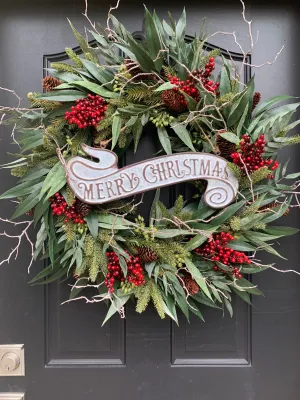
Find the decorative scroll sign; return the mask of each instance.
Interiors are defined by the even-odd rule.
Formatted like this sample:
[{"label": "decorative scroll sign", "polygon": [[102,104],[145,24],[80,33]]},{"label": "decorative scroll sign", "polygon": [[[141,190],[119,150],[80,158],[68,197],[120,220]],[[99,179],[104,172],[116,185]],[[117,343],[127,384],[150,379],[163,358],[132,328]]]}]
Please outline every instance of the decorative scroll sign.
[{"label": "decorative scroll sign", "polygon": [[232,202],[237,195],[238,187],[238,181],[227,165],[227,160],[211,154],[191,152],[162,156],[136,163],[119,169],[117,164],[118,159],[116,154],[108,150],[90,147],[82,144],[83,151],[99,161],[94,161],[77,156],[70,159],[67,164],[66,171],[68,184],[78,199],[90,204],[100,204],[119,199],[161,187],[176,184],[180,182],[204,179],[209,183],[204,194],[204,199],[208,205],[214,208],[223,208]]}]

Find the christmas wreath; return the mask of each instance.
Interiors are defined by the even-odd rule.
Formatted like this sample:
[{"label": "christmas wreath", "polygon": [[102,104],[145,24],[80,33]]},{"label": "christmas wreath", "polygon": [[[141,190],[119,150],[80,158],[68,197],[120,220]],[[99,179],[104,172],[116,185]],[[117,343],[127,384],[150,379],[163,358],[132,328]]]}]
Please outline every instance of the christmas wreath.
[{"label": "christmas wreath", "polygon": [[[190,40],[186,40],[186,16],[184,11],[176,23],[170,14],[169,23],[145,9],[145,40],[137,40],[110,12],[106,29],[92,24],[93,46],[70,24],[81,48],[80,54],[67,47],[66,52],[72,63],[53,62],[42,82],[44,93],[28,93],[29,109],[1,107],[1,123],[13,125],[13,138],[19,147],[13,162],[4,165],[20,182],[2,195],[1,199],[18,198],[13,219],[25,214],[33,216],[33,221],[12,223],[27,226],[20,235],[30,241],[26,229],[33,224],[38,229],[34,246],[34,257],[51,261],[31,282],[36,283],[49,283],[56,280],[71,279],[70,301],[84,299],[89,302],[108,302],[109,308],[105,321],[118,311],[123,316],[124,305],[131,299],[136,303],[136,311],[142,313],[152,300],[161,319],[167,315],[177,322],[177,308],[188,318],[191,312],[203,320],[202,307],[226,308],[232,316],[231,298],[235,294],[250,304],[250,296],[262,294],[248,276],[274,266],[262,264],[256,257],[260,251],[282,257],[273,246],[275,239],[297,233],[297,229],[272,224],[290,211],[298,184],[296,180],[300,173],[287,174],[287,163],[278,165],[277,155],[280,148],[300,142],[299,136],[287,135],[300,121],[290,122],[300,103],[278,105],[291,97],[281,95],[260,103],[260,93],[255,92],[253,78],[245,84],[241,82],[232,59],[222,57],[219,48],[208,52],[205,45],[207,38],[203,34]],[[138,213],[139,199],[124,198],[96,204],[76,197],[68,180],[68,162],[77,158],[92,164],[100,151],[114,150],[119,157],[131,145],[135,152],[143,138],[146,125],[152,129],[154,141],[158,139],[161,149],[157,155],[203,153],[217,156],[226,162],[226,171],[239,183],[232,203],[217,209],[205,201],[206,181],[194,179],[190,183],[194,193],[187,200],[180,194],[170,209],[160,202],[158,188],[153,202],[148,223]],[[81,290],[93,287],[94,296],[87,298]],[[216,57],[221,63],[220,72],[213,77]],[[7,259],[17,252],[17,246]]]}]

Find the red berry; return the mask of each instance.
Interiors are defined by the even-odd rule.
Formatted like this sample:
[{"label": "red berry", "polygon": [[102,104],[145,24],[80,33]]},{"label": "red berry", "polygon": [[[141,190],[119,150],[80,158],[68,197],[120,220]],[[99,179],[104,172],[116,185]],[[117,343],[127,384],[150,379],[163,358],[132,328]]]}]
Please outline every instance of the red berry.
[{"label": "red berry", "polygon": [[65,119],[71,124],[76,124],[81,129],[85,128],[88,126],[96,126],[99,121],[103,118],[107,107],[106,101],[97,95],[94,96],[90,94],[85,98],[76,100],[77,105],[71,107],[71,112],[67,111],[65,114]]},{"label": "red berry", "polygon": [[[231,159],[232,157],[234,163],[239,166],[244,176],[258,170],[259,168],[266,167],[270,167],[272,163],[271,172],[277,169],[279,165],[278,161],[274,161],[271,159],[267,160],[263,158],[263,153],[264,155],[266,141],[264,139],[264,134],[260,135],[258,139],[253,143],[251,145],[251,138],[247,134],[243,134],[240,143],[240,152],[235,152],[231,154]],[[271,173],[268,177],[272,179],[273,175]]]},{"label": "red berry", "polygon": [[228,232],[222,232],[219,234],[213,234],[209,240],[201,246],[195,249],[196,253],[206,259],[213,261],[219,262],[225,265],[232,267],[232,271],[223,270],[216,265],[212,266],[214,271],[220,271],[224,274],[228,274],[233,275],[238,278],[243,278],[238,267],[231,265],[236,263],[241,264],[250,264],[251,262],[247,256],[242,252],[237,251],[227,247],[228,242],[234,240],[234,237]]}]

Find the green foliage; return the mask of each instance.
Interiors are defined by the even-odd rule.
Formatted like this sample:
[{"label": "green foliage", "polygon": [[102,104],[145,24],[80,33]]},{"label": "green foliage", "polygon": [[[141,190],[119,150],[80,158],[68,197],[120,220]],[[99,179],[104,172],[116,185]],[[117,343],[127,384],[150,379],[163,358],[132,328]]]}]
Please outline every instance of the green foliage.
[{"label": "green foliage", "polygon": [[174,76],[176,75],[176,71],[172,66],[168,65],[164,65],[163,68],[164,75],[167,77],[168,76]]},{"label": "green foliage", "polygon": [[63,228],[64,229],[66,236],[66,240],[67,242],[71,242],[75,241],[76,237],[77,226],[73,222],[69,222],[65,224],[64,223]]},{"label": "green foliage", "polygon": [[211,51],[205,56],[203,58],[203,65],[204,65],[210,61],[208,60],[212,57],[216,58],[217,57],[221,55],[221,53],[220,49],[217,48]]},{"label": "green foliage", "polygon": [[74,35],[76,39],[84,54],[90,53],[89,54],[91,55],[89,57],[93,59],[93,61],[97,62],[99,61],[97,56],[93,49],[90,47],[87,41],[75,28],[72,23],[68,20]]},{"label": "green foliage", "polygon": [[46,167],[53,167],[57,162],[57,156],[52,156],[54,157],[50,157],[43,160],[42,158],[41,163],[41,164],[45,166]]},{"label": "green foliage", "polygon": [[230,228],[235,232],[236,231],[240,231],[241,229],[241,221],[239,217],[235,216],[229,221]]},{"label": "green foliage", "polygon": [[82,68],[83,66],[83,64],[80,57],[70,48],[66,48],[65,50],[68,56],[74,63],[77,68]]},{"label": "green foliage", "polygon": [[161,97],[160,93],[154,91],[152,87],[145,85],[136,85],[131,87],[126,90],[126,97],[129,102],[133,102],[137,103],[142,102],[143,104],[152,105],[158,104],[160,101]]},{"label": "green foliage", "polygon": [[249,178],[246,176],[242,177],[240,181],[240,187],[243,189],[251,187],[251,182],[253,186],[254,185],[267,178],[270,174],[270,170],[266,167],[263,167],[257,170],[252,173],[251,173]]},{"label": "green foliage", "polygon": [[136,312],[141,313],[145,311],[151,299],[152,299],[154,305],[160,318],[163,319],[165,318],[163,299],[160,289],[152,279],[148,279],[145,285],[140,286],[135,289],[134,294],[137,299]]},{"label": "green foliage", "polygon": [[29,168],[27,165],[23,165],[11,169],[11,175],[17,177],[21,178],[22,177],[28,172]]},{"label": "green foliage", "polygon": [[103,254],[103,243],[100,238],[94,239],[91,235],[87,234],[84,241],[84,245],[83,249],[85,257],[85,263],[86,265],[85,269],[88,268],[90,280],[93,282],[95,282],[100,272],[105,273],[107,272],[107,260],[105,254]]},{"label": "green foliage", "polygon": [[46,112],[52,111],[56,109],[62,105],[59,102],[55,101],[42,100],[36,97],[36,93],[28,93],[28,100],[30,104],[31,108],[40,108],[44,110]]},{"label": "green foliage", "polygon": [[53,68],[60,72],[69,72],[74,74],[79,75],[79,74],[75,68],[69,64],[60,62],[55,62],[51,63],[51,68]]},{"label": "green foliage", "polygon": [[163,227],[170,228],[174,228],[175,225],[176,227],[176,220],[185,221],[190,220],[192,217],[192,212],[189,211],[184,208],[185,202],[182,195],[179,195],[176,200],[173,207],[169,209],[162,203],[160,202],[156,203],[159,210],[159,215],[160,213],[161,217],[159,221],[157,221],[157,225]]},{"label": "green foliage", "polygon": [[78,130],[74,136],[73,136],[71,141],[72,143],[70,147],[71,147],[71,152],[73,156],[78,155],[78,151],[82,151],[81,146],[81,144],[86,142],[88,137],[88,130],[84,129],[80,129],[82,130]]}]

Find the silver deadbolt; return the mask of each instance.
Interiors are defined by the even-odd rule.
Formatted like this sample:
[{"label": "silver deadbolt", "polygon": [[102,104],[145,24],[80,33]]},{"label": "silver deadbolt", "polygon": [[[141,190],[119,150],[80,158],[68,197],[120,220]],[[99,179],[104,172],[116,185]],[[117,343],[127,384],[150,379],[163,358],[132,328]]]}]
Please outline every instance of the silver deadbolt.
[{"label": "silver deadbolt", "polygon": [[20,363],[20,359],[19,355],[14,352],[6,352],[2,357],[0,362],[1,366],[2,369],[8,372],[13,371],[14,371],[19,367]]},{"label": "silver deadbolt", "polygon": [[0,345],[0,376],[25,376],[24,353],[24,345]]}]

